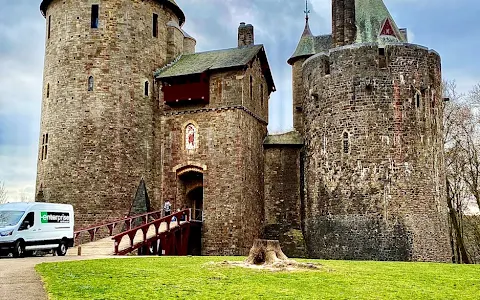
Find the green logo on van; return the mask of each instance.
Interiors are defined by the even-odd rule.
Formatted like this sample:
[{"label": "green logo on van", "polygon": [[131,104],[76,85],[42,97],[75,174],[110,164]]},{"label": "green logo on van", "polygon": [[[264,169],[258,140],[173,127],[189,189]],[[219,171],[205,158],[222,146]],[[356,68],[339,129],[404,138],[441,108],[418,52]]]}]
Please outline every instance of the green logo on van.
[{"label": "green logo on van", "polygon": [[70,221],[70,217],[69,213],[46,212],[45,212],[42,212],[40,213],[41,223],[69,223]]}]

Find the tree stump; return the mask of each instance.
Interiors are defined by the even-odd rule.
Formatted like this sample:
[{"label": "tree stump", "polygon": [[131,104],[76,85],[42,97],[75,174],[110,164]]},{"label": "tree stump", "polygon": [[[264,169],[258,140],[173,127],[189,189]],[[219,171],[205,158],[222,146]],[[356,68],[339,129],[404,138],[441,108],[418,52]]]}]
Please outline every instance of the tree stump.
[{"label": "tree stump", "polygon": [[250,250],[248,258],[246,259],[246,263],[249,264],[261,265],[266,264],[270,265],[275,264],[281,262],[289,262],[288,258],[281,249],[280,244],[278,240],[268,240],[256,239],[251,249]]}]

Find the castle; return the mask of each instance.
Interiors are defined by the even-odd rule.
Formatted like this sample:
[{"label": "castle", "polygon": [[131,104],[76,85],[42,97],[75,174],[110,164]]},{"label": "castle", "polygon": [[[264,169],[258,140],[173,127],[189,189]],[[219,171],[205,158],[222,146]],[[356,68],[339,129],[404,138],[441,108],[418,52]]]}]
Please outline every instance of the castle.
[{"label": "castle", "polygon": [[202,231],[198,232],[202,255],[245,255],[256,237],[279,239],[287,255],[334,259],[450,261],[451,254],[448,236],[443,145],[443,107],[440,56],[425,47],[408,43],[406,30],[398,28],[382,0],[332,0],[332,35],[313,36],[307,19],[297,48],[288,62],[292,67],[293,81],[294,131],[279,135],[267,135],[269,95],[276,89],[263,45],[255,45],[253,25],[241,23],[238,29],[238,47],[197,53],[195,40],[182,29],[186,16],[174,0],[42,0],[40,8],[46,20],[46,47],[40,145],[36,185],[38,201],[70,203],[74,205],[78,228],[148,210],[160,209],[168,198],[176,208],[187,206],[203,213]]}]

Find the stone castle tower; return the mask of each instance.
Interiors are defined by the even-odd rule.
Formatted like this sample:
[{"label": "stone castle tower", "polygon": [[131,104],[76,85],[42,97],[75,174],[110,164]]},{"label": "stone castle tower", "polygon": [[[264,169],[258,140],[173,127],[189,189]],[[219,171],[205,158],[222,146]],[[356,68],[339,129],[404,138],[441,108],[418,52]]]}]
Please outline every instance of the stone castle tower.
[{"label": "stone castle tower", "polygon": [[[43,99],[37,182],[37,201],[73,203],[76,214],[76,227],[82,228],[135,213],[142,209],[160,210],[167,199],[173,203],[175,209],[186,206],[203,211],[202,248],[204,254],[245,254],[262,229],[263,217],[263,141],[267,134],[269,94],[275,89],[263,46],[254,44],[254,26],[241,23],[238,33],[238,45],[232,49],[195,53],[196,41],[181,28],[185,20],[184,14],[174,0],[95,0],[91,1],[43,0],[40,8],[47,22]],[[147,191],[148,203],[136,203],[135,194],[142,195],[142,188]]]},{"label": "stone castle tower", "polygon": [[440,58],[437,53],[424,47],[408,43],[405,29],[399,29],[381,0],[332,0],[332,35],[312,36],[307,19],[306,26],[294,55],[289,60],[293,70],[294,111],[295,129],[304,135],[304,198],[304,237],[309,256],[336,259],[413,260],[450,260],[445,193],[445,175],[443,149],[443,107]]},{"label": "stone castle tower", "polygon": [[238,45],[229,49],[195,52],[196,41],[183,30],[185,15],[174,0],[43,0],[40,7],[47,23],[43,98],[37,181],[37,201],[72,203],[75,209],[77,229],[148,210],[159,210],[168,199],[175,208],[189,207],[202,214],[202,228],[193,234],[200,255],[245,255],[257,237],[280,239],[287,255],[329,258],[395,260],[449,260],[446,217],[442,136],[441,66],[438,54],[426,48],[408,43],[405,29],[399,29],[381,0],[332,0],[332,34],[314,36],[309,28],[308,19],[296,51],[288,61],[293,74],[294,131],[280,135],[268,135],[268,100],[275,87],[264,47],[255,44],[253,25],[241,23],[238,29]]}]

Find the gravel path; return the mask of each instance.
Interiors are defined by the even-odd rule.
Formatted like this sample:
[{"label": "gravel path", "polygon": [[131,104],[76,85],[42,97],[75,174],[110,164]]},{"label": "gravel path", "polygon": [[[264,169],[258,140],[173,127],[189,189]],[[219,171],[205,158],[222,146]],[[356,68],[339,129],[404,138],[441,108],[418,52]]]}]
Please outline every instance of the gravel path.
[{"label": "gravel path", "polygon": [[3,300],[15,299],[30,300],[47,300],[47,296],[40,277],[34,269],[35,265],[45,262],[52,262],[65,261],[80,260],[104,258],[112,258],[101,256],[98,257],[88,256],[83,257],[73,256],[60,257],[56,256],[47,256],[45,257],[32,257],[20,259],[8,258],[0,258],[0,299]]}]

